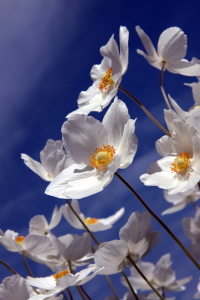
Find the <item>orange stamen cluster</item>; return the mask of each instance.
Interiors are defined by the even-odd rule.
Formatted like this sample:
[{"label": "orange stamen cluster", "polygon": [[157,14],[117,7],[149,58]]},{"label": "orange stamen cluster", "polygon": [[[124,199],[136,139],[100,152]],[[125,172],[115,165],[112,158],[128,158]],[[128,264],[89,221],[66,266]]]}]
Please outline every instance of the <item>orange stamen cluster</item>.
[{"label": "orange stamen cluster", "polygon": [[53,276],[55,280],[59,280],[58,279],[63,277],[70,273],[70,271],[66,270],[64,270],[60,272],[54,274]]},{"label": "orange stamen cluster", "polygon": [[25,238],[24,236],[18,236],[15,240],[18,244],[22,246],[23,242]]},{"label": "orange stamen cluster", "polygon": [[85,224],[88,225],[95,224],[99,222],[99,220],[95,218],[93,218],[87,217],[89,218],[84,218]]},{"label": "orange stamen cluster", "polygon": [[185,171],[190,165],[190,161],[191,155],[190,157],[189,152],[182,152],[184,153],[180,153],[176,158],[172,164],[171,170],[177,173],[181,173]]},{"label": "orange stamen cluster", "polygon": [[100,77],[99,89],[101,92],[105,92],[109,87],[110,85],[114,84],[114,82],[112,78],[112,67],[111,67],[102,75],[101,79]]},{"label": "orange stamen cluster", "polygon": [[109,164],[113,161],[115,153],[115,150],[113,146],[107,145],[103,145],[103,147],[99,148],[97,148],[91,156],[89,162],[90,162],[89,166],[91,166],[94,168],[101,170],[106,169],[108,164]]}]

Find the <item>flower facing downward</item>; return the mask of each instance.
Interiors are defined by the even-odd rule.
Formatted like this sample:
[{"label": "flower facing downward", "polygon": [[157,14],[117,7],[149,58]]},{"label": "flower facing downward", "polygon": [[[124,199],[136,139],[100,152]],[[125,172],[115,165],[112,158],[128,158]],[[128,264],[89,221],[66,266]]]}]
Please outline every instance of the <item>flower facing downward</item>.
[{"label": "flower facing downward", "polygon": [[147,54],[141,50],[137,50],[137,53],[145,57],[150,64],[160,70],[162,69],[164,62],[165,64],[165,68],[170,72],[188,76],[196,76],[200,75],[200,66],[197,62],[193,60],[190,62],[184,59],[187,49],[187,37],[181,29],[177,27],[171,27],[162,32],[159,39],[158,43],[157,52],[150,39],[140,27],[136,25],[136,30],[146,50]]},{"label": "flower facing downward", "polygon": [[67,115],[68,118],[76,113],[83,114],[88,114],[92,111],[102,111],[110,102],[114,98],[117,93],[123,74],[126,72],[128,64],[128,43],[129,33],[126,27],[121,26],[119,31],[120,45],[120,52],[116,42],[113,35],[110,39],[107,44],[100,49],[100,54],[104,57],[100,65],[94,65],[91,70],[91,77],[94,82],[92,86],[86,91],[81,92],[78,99],[78,104],[79,108],[73,112]]},{"label": "flower facing downward", "polygon": [[135,120],[130,119],[126,105],[121,101],[116,98],[105,115],[102,123],[89,116],[78,114],[74,115],[67,121],[63,125],[62,130],[64,146],[67,148],[74,162],[72,173],[69,172],[69,168],[61,172],[51,183],[47,188],[45,193],[59,198],[64,198],[79,199],[100,192],[112,179],[114,174],[119,167],[123,169],[129,166],[132,161],[137,149],[137,139],[134,133],[135,125]]}]

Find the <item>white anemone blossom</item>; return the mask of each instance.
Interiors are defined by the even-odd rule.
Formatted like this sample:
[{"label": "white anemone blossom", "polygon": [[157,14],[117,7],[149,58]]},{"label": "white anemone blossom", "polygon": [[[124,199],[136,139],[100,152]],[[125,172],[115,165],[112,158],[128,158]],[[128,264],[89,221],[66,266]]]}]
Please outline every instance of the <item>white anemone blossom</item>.
[{"label": "white anemone blossom", "polygon": [[191,239],[190,249],[189,249],[191,253],[196,259],[200,260],[200,209],[198,209],[196,213],[194,218],[189,218],[191,217],[184,218],[182,223],[186,237],[190,239]]},{"label": "white anemone blossom", "polygon": [[57,140],[59,141],[48,140],[44,148],[40,153],[40,157],[41,163],[32,159],[32,158],[25,154],[21,154],[21,158],[23,159],[25,164],[34,172],[40,176],[43,179],[47,181],[52,181],[54,177],[58,175],[62,170],[70,166],[73,162],[68,154],[67,156],[64,149],[63,150],[63,145],[62,141]]},{"label": "white anemone blossom", "polygon": [[196,185],[194,187],[186,191],[181,193],[177,193],[172,195],[170,195],[166,189],[164,192],[164,196],[167,202],[168,202],[174,205],[173,206],[166,210],[162,212],[162,215],[173,213],[181,210],[185,208],[189,203],[193,203],[199,199],[200,199],[200,192],[199,187],[200,186]]},{"label": "white anemone blossom", "polygon": [[94,256],[94,259],[96,266],[105,268],[99,273],[104,274],[114,274],[122,271],[126,266],[130,266],[131,264],[127,257],[130,256],[132,260],[136,262],[146,256],[159,241],[159,232],[153,232],[151,222],[151,216],[147,211],[140,214],[137,210],[136,212],[132,213],[127,222],[120,230],[119,235],[121,240],[114,240],[109,242],[105,242],[100,245],[97,250]]},{"label": "white anemone blossom", "polygon": [[65,198],[78,199],[86,197],[101,191],[109,184],[118,168],[124,169],[130,165],[136,152],[138,142],[134,133],[135,125],[135,120],[130,119],[127,108],[124,102],[116,98],[105,115],[102,123],[90,116],[78,114],[74,115],[67,121],[62,126],[63,141],[70,153],[75,163],[70,167],[61,172],[50,184],[45,191],[46,194],[60,198]]},{"label": "white anemone blossom", "polygon": [[121,26],[119,32],[120,48],[120,52],[119,50],[113,34],[112,36],[106,45],[100,48],[100,54],[104,57],[100,65],[94,65],[91,70],[90,74],[93,81],[94,81],[87,91],[82,91],[79,96],[78,103],[79,109],[67,115],[67,118],[71,117],[74,113],[88,114],[92,111],[100,112],[108,105],[117,93],[119,86],[123,76],[127,69],[128,63],[128,43],[129,33],[126,27]]},{"label": "white anemone blossom", "polygon": [[[157,289],[161,288],[167,291],[181,291],[185,290],[185,284],[192,280],[192,276],[178,280],[176,280],[176,276],[175,272],[171,268],[172,263],[170,254],[164,254],[159,260],[155,266],[153,263],[140,261],[136,264],[142,272],[153,285]],[[128,277],[130,282],[134,289],[138,289],[142,291],[149,290],[151,289],[144,279],[140,275],[134,267],[129,268],[132,276]],[[121,280],[124,285],[127,286],[126,282],[123,277]]]},{"label": "white anemone blossom", "polygon": [[[72,286],[81,285],[87,282],[97,275],[98,273],[102,268],[98,268],[92,265],[87,268],[82,270],[74,275],[74,274],[70,273],[69,270],[63,270],[60,272],[56,273],[51,276],[40,278],[27,277],[27,282],[32,286],[34,286],[41,289],[48,290],[45,292],[41,292],[40,294],[31,296],[28,300],[42,300],[48,298],[57,294],[66,289],[67,287]],[[88,274],[93,273],[90,275]]]},{"label": "white anemone blossom", "polygon": [[[78,202],[77,200],[72,200],[71,204],[74,209],[79,216],[85,223],[90,230],[90,231],[94,232],[106,230],[112,227],[112,224],[116,222],[124,213],[124,207],[119,210],[113,215],[107,218],[99,219],[92,217],[93,218],[89,217],[86,218],[83,213],[81,213]],[[66,204],[63,208],[63,214],[65,218],[71,225],[72,226],[78,229],[85,229],[83,226],[74,214],[68,205]]]},{"label": "white anemone blossom", "polygon": [[137,49],[137,53],[143,56],[149,63],[149,64],[158,69],[161,70],[163,66],[163,63],[165,63],[165,68],[170,72],[188,76],[200,76],[200,65],[193,60],[190,62],[185,59],[184,58],[186,54],[187,48],[187,37],[181,29],[177,27],[171,27],[162,32],[158,41],[157,52],[150,39],[146,34],[140,27],[141,26],[136,26],[136,30],[146,50],[147,54],[141,50]]},{"label": "white anemone blossom", "polygon": [[46,234],[50,233],[50,230],[56,227],[59,223],[61,219],[62,215],[62,211],[63,207],[61,206],[59,210],[57,206],[56,205],[51,218],[51,221],[48,223],[44,215],[39,215],[32,217],[29,223],[29,233],[32,234],[41,235],[45,236]]},{"label": "white anemone blossom", "polygon": [[184,192],[192,188],[199,182],[200,178],[200,137],[197,131],[191,126],[178,119],[174,119],[171,124],[170,122],[173,118],[170,111],[165,111],[165,118],[171,133],[171,137],[167,136],[164,136],[156,142],[156,150],[163,158],[151,164],[150,168],[147,173],[140,176],[141,181],[148,186],[157,186],[163,189],[167,189],[170,195],[175,193]]}]

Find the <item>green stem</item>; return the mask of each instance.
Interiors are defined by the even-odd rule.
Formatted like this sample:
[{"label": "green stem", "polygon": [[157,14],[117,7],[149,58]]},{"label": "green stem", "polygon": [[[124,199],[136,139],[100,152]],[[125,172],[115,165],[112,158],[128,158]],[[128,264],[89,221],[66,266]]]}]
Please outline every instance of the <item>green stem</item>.
[{"label": "green stem", "polygon": [[126,90],[121,86],[119,86],[119,89],[123,92],[138,104],[139,106],[152,121],[167,135],[170,136],[172,135],[160,124],[142,104],[139,100]]},{"label": "green stem", "polygon": [[176,242],[190,259],[196,266],[199,270],[200,269],[200,265],[198,263],[190,253],[180,241],[173,233],[165,224],[149,207],[139,195],[124,179],[125,178],[121,177],[117,172],[115,174],[129,189],[137,198],[147,210],[157,221],[168,233]]},{"label": "green stem", "polygon": [[165,67],[166,62],[164,60],[163,62],[162,69],[160,75],[160,88],[165,102],[169,110],[170,108],[171,110],[171,107],[166,94],[165,91],[163,81],[163,79]]},{"label": "green stem", "polygon": [[121,272],[125,279],[132,293],[136,300],[140,300],[139,299],[132,286],[128,278],[124,272],[123,271]]},{"label": "green stem", "polygon": [[141,271],[129,255],[127,257],[130,261],[134,267],[138,272],[141,276],[151,288],[157,295],[161,300],[165,300],[160,294],[154,287],[146,277]]}]

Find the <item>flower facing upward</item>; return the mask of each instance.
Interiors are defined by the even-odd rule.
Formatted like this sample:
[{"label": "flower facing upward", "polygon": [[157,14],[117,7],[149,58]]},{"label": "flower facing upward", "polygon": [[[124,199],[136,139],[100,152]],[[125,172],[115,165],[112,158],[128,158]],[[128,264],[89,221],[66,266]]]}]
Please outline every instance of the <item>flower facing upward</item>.
[{"label": "flower facing upward", "polygon": [[79,108],[66,116],[69,118],[75,113],[84,114],[88,114],[92,111],[102,111],[110,102],[114,98],[117,93],[123,74],[126,72],[128,64],[128,43],[129,33],[126,27],[121,26],[119,31],[120,45],[120,52],[116,42],[113,35],[110,39],[106,45],[100,48],[100,54],[104,57],[100,65],[94,65],[91,70],[91,77],[94,82],[92,86],[86,91],[81,92],[78,99],[78,104]]},{"label": "flower facing upward", "polygon": [[64,198],[79,199],[100,192],[103,188],[109,184],[118,168],[124,169],[129,166],[132,161],[137,149],[137,139],[134,133],[135,125],[135,120],[130,119],[126,105],[121,101],[116,98],[105,115],[102,123],[92,117],[79,114],[73,116],[63,124],[62,131],[64,144],[70,153],[75,164],[61,172],[51,183],[47,188],[45,193],[59,198]]},{"label": "flower facing upward", "polygon": [[136,25],[136,30],[146,50],[147,54],[146,54],[141,50],[137,50],[137,53],[141,55],[153,66],[160,70],[162,69],[164,62],[165,64],[165,68],[170,72],[188,76],[196,76],[200,75],[200,66],[197,62],[193,60],[190,62],[184,59],[187,49],[187,37],[181,29],[177,27],[171,27],[162,32],[159,39],[158,43],[157,52],[150,39],[140,27]]}]

